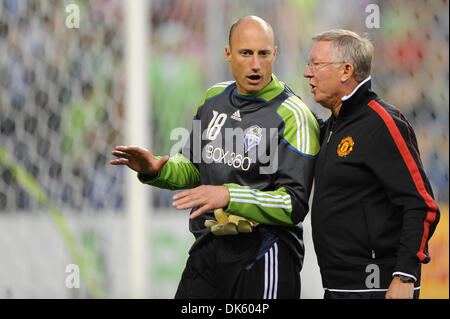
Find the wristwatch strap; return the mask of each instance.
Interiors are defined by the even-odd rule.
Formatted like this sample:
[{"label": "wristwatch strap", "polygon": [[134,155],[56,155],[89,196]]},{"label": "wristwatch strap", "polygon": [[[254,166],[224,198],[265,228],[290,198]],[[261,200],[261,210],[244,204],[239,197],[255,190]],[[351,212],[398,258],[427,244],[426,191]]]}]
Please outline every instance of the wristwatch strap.
[{"label": "wristwatch strap", "polygon": [[411,277],[398,274],[395,275],[397,278],[398,276],[401,281],[401,282],[406,283],[413,283],[415,282],[414,278]]}]

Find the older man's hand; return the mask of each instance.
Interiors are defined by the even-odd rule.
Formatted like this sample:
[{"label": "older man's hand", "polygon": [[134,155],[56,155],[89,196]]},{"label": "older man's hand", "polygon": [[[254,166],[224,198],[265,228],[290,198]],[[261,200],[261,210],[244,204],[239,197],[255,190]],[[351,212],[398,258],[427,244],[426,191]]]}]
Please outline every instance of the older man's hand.
[{"label": "older man's hand", "polygon": [[401,281],[399,277],[395,276],[394,277],[389,287],[385,297],[387,299],[413,299],[414,291],[414,283],[405,283]]}]

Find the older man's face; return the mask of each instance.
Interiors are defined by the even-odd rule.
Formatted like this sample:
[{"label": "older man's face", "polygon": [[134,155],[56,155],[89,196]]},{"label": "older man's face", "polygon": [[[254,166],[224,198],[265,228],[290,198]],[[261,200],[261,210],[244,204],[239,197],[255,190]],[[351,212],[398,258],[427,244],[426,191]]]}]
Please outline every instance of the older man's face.
[{"label": "older man's face", "polygon": [[341,95],[341,83],[340,78],[341,74],[339,64],[332,64],[329,62],[341,62],[339,61],[333,61],[330,55],[330,51],[331,41],[318,41],[311,50],[309,57],[310,65],[305,68],[304,77],[309,78],[309,84],[311,88],[311,92],[314,96],[315,101],[325,107],[331,109],[337,104],[341,103],[340,97]]}]

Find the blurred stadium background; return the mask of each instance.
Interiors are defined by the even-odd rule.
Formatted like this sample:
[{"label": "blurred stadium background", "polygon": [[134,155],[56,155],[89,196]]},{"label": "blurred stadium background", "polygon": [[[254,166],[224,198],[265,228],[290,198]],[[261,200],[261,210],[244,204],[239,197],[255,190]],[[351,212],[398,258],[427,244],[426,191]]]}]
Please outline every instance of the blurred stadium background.
[{"label": "blurred stadium background", "polygon": [[[0,298],[173,298],[193,238],[187,230],[187,212],[174,211],[170,206],[173,193],[142,186],[124,168],[107,165],[114,145],[139,142],[127,140],[127,117],[132,109],[126,94],[132,89],[126,57],[133,18],[126,14],[130,1],[112,0],[70,1],[44,0],[39,1],[0,0]],[[170,132],[177,127],[190,127],[190,120],[204,91],[214,83],[233,79],[224,55],[229,26],[240,16],[255,14],[267,19],[274,27],[278,49],[274,72],[301,96],[318,116],[327,117],[328,113],[313,101],[302,75],[312,42],[311,36],[326,29],[341,27],[368,34],[376,48],[372,77],[375,90],[386,100],[400,108],[415,128],[424,165],[442,212],[442,217],[430,245],[432,261],[423,267],[421,298],[448,298],[449,223],[448,216],[449,188],[448,174],[449,166],[449,26],[448,1],[302,0],[152,0],[145,2],[146,30],[136,35],[147,53],[145,64],[132,68],[144,71],[145,105],[143,125],[134,125],[134,133],[148,141],[148,147],[156,154],[168,154],[175,141],[170,141]],[[302,298],[322,298],[323,294],[310,236],[309,216],[305,222],[306,261],[302,274]],[[80,11],[80,28],[68,28],[65,23],[69,14],[65,8],[74,3]],[[79,265],[81,279],[80,288],[66,288],[67,280],[72,273],[65,267],[71,264]],[[367,28],[368,4],[379,5],[380,28]],[[127,204],[134,195],[145,210],[138,220],[130,218],[134,213]],[[130,254],[137,240],[139,241],[137,252]],[[129,191],[137,186],[140,191],[137,195]]]}]

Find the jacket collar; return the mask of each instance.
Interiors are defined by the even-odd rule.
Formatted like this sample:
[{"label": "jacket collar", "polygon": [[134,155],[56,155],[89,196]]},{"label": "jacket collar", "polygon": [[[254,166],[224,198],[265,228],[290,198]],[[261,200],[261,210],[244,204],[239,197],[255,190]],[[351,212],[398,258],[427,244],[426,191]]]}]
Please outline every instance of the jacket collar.
[{"label": "jacket collar", "polygon": [[351,116],[358,113],[364,109],[363,104],[366,104],[368,99],[372,99],[376,97],[376,95],[371,89],[371,78],[370,76],[364,80],[354,89],[352,93],[346,96],[342,97],[342,101],[343,103],[339,113],[338,117],[346,117]]}]

